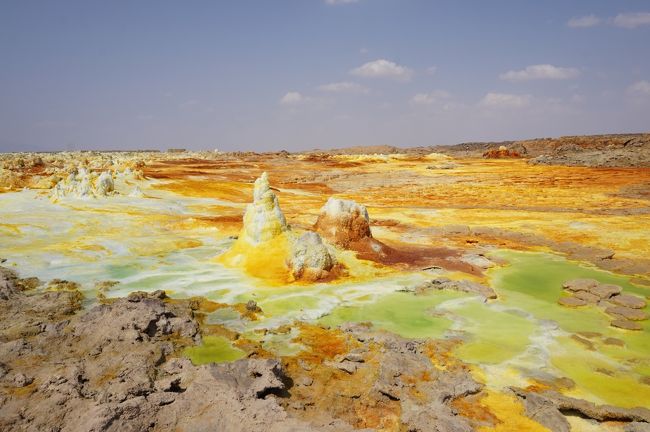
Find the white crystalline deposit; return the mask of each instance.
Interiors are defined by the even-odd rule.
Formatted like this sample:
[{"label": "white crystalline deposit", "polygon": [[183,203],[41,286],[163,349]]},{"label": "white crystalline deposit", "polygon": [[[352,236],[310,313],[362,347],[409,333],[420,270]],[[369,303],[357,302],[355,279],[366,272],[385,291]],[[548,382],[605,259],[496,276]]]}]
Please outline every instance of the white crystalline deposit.
[{"label": "white crystalline deposit", "polygon": [[369,221],[369,216],[366,207],[353,201],[330,197],[327,202],[322,208],[314,228],[329,242],[343,248],[348,248],[350,244],[358,241],[372,237]]},{"label": "white crystalline deposit", "polygon": [[289,263],[295,278],[298,279],[302,278],[314,280],[320,279],[326,276],[336,263],[334,255],[322,241],[321,237],[315,232],[307,231],[292,244],[291,257]]},{"label": "white crystalline deposit", "polygon": [[334,254],[315,232],[307,232],[299,237],[291,231],[281,210],[276,195],[270,188],[267,174],[263,173],[254,183],[253,202],[247,206],[244,216],[242,232],[230,251],[224,254],[224,259],[233,265],[242,267],[255,275],[268,273],[270,268],[280,269],[280,272],[287,272],[289,279],[314,281],[327,277],[336,263]]},{"label": "white crystalline deposit", "polygon": [[359,214],[363,216],[367,222],[369,220],[369,216],[366,207],[351,200],[347,200],[330,197],[324,206],[322,207],[321,212],[332,218],[348,217],[348,215],[355,214]]},{"label": "white crystalline deposit", "polygon": [[266,171],[255,181],[254,186],[253,203],[247,205],[246,211],[244,215],[244,220],[243,239],[252,244],[256,244],[270,240],[288,229],[285,218],[279,206],[278,200],[275,194],[270,188]]},{"label": "white crystalline deposit", "polygon": [[69,174],[66,179],[59,181],[54,187],[50,195],[52,199],[57,200],[65,197],[84,198],[91,198],[109,196],[115,194],[114,185],[114,181],[111,173],[107,171],[102,172],[99,176],[90,172],[85,168],[81,167]]},{"label": "white crystalline deposit", "polygon": [[113,179],[111,175],[108,171],[104,171],[100,175],[95,182],[95,191],[98,196],[107,196],[112,193],[113,193],[115,188]]},{"label": "white crystalline deposit", "polygon": [[129,197],[137,198],[141,198],[144,197],[144,194],[140,187],[136,186],[129,194]]}]

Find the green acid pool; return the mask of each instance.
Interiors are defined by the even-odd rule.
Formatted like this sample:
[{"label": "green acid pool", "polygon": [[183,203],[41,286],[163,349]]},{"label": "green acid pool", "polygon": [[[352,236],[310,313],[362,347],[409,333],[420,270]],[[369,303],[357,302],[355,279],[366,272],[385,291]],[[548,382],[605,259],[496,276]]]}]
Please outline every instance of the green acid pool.
[{"label": "green acid pool", "polygon": [[237,348],[232,345],[231,341],[221,336],[204,336],[201,345],[186,348],[182,353],[191,360],[193,364],[198,365],[213,363],[231,362],[245,357],[245,352]]}]

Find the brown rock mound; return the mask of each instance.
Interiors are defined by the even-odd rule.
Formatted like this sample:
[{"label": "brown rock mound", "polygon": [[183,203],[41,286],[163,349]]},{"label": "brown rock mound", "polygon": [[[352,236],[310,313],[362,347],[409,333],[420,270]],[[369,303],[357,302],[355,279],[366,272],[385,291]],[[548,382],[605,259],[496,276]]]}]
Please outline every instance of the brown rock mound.
[{"label": "brown rock mound", "polygon": [[352,243],[365,239],[372,238],[369,222],[369,217],[366,207],[349,200],[344,200],[330,197],[321,212],[314,227],[320,235],[331,243],[344,249],[348,249]]},{"label": "brown rock mound", "polygon": [[483,153],[483,158],[488,159],[497,159],[518,158],[522,158],[521,154],[516,151],[512,149],[508,149],[508,148],[504,146],[500,146],[499,148],[490,149]]},{"label": "brown rock mound", "polygon": [[372,261],[387,265],[396,265],[409,268],[425,268],[433,266],[439,266],[449,269],[461,271],[471,274],[481,274],[481,269],[474,265],[463,261],[460,252],[444,248],[440,248],[402,245],[398,247],[392,247],[374,238],[371,233],[369,216],[366,207],[353,201],[334,198],[329,198],[327,202],[323,207],[314,226],[314,230],[324,239],[330,243],[344,249],[356,251],[358,258]]}]

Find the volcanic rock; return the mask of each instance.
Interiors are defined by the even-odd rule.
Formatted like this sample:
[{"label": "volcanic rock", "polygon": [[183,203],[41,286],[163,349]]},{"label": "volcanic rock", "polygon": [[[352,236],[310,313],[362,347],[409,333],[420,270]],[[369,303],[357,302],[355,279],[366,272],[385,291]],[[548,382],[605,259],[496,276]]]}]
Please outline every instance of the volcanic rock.
[{"label": "volcanic rock", "polygon": [[569,431],[568,423],[562,421],[558,414],[565,415],[573,415],[578,414],[583,417],[595,420],[599,422],[610,421],[626,422],[631,424],[636,422],[645,423],[650,423],[650,410],[641,407],[631,408],[622,408],[609,405],[597,405],[591,402],[566,396],[552,390],[535,393],[517,388],[510,388],[518,397],[524,400],[526,409],[528,415],[553,431]]},{"label": "volcanic rock", "polygon": [[109,432],[151,430],[232,431],[349,431],[353,428],[340,421],[336,427],[313,427],[308,423],[289,417],[275,396],[283,396],[289,382],[279,361],[271,359],[244,359],[233,363],[195,366],[188,360],[171,355],[201,338],[190,300],[168,300],[162,291],[147,293],[140,292],[82,311],[78,291],[41,292],[27,295],[15,288],[15,274],[0,267],[0,285],[7,298],[0,301],[0,369],[5,377],[0,380],[0,430],[71,431]]}]

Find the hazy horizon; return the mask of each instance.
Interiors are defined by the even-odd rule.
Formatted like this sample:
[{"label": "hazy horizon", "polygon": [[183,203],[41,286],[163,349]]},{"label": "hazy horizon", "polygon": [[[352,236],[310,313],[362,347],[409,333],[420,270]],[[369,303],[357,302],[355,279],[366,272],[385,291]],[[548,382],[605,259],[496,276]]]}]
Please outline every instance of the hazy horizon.
[{"label": "hazy horizon", "polygon": [[0,5],[0,152],[20,151],[169,149],[240,151],[293,151],[379,145],[408,147],[591,134],[647,132],[650,121],[650,4],[642,0],[561,2],[481,1],[313,0],[258,2],[245,0],[236,2],[166,2],[108,3],[73,1],[51,2],[6,2]]}]

